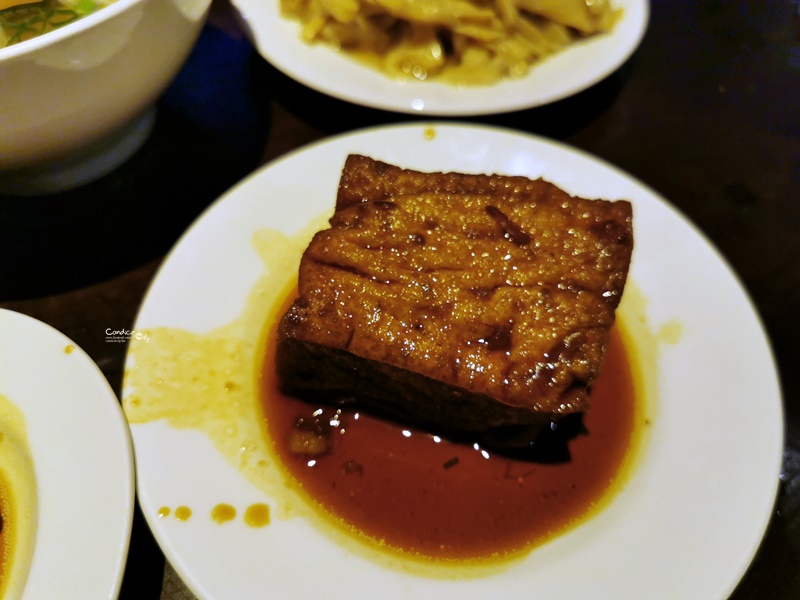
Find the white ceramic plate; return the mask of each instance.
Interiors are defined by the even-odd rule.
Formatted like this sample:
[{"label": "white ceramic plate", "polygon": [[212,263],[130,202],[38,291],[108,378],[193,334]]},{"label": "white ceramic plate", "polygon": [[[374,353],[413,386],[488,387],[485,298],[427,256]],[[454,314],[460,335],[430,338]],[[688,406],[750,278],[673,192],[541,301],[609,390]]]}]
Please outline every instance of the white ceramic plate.
[{"label": "white ceramic plate", "polygon": [[[246,598],[266,593],[277,598],[327,598],[334,592],[348,598],[516,598],[531,594],[552,600],[582,598],[708,600],[726,598],[749,565],[770,517],[777,487],[782,445],[782,408],[774,365],[762,327],[739,283],[719,255],[689,222],[649,189],[603,161],[553,142],[505,130],[450,124],[415,124],[361,131],[315,144],[270,164],[241,183],[213,205],[181,239],[155,279],[138,317],[137,329],[165,326],[203,334],[235,320],[264,269],[251,241],[254,233],[267,228],[291,234],[306,227],[310,219],[332,212],[338,178],[346,155],[354,151],[409,168],[544,176],[575,195],[630,199],[634,204],[636,244],[629,282],[646,297],[646,319],[652,330],[680,322],[681,336],[660,348],[656,400],[649,437],[636,468],[626,486],[601,513],[541,547],[500,574],[463,581],[426,579],[385,568],[339,546],[300,518],[277,520],[260,532],[235,523],[220,527],[207,514],[220,501],[239,507],[274,500],[251,483],[197,430],[172,428],[162,420],[132,425],[141,507],[168,558],[196,595],[207,599]],[[195,507],[196,518],[186,522],[157,517],[160,506],[176,507],[180,502]]]},{"label": "white ceramic plate", "polygon": [[616,5],[624,9],[624,16],[611,33],[578,43],[535,66],[526,77],[486,87],[461,88],[433,82],[397,82],[322,45],[309,46],[300,39],[297,23],[281,17],[278,0],[232,0],[247,30],[260,54],[284,73],[311,88],[346,101],[374,108],[421,115],[461,116],[499,113],[535,107],[561,99],[581,91],[602,80],[625,62],[638,46],[645,32],[649,16],[649,0],[617,0]]},{"label": "white ceramic plate", "polygon": [[44,323],[15,312],[0,309],[0,393],[23,412],[35,473],[38,501],[38,521],[32,560],[24,594],[24,599],[83,598],[114,598],[118,595],[127,558],[134,504],[133,455],[128,428],[117,398],[96,364],[67,337]]}]

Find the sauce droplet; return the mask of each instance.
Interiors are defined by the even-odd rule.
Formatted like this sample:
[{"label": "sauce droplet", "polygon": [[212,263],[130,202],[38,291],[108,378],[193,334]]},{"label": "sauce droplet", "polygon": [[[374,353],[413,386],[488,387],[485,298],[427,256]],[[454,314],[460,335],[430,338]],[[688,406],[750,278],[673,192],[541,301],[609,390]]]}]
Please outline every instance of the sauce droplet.
[{"label": "sauce droplet", "polygon": [[158,518],[163,518],[167,517],[171,514],[171,510],[168,506],[164,506],[158,509]]},{"label": "sauce droplet", "polygon": [[431,140],[435,138],[436,134],[436,130],[432,127],[427,127],[424,131],[423,135],[426,140]]},{"label": "sauce droplet", "polygon": [[192,510],[185,506],[180,506],[175,509],[175,518],[181,521],[187,521],[192,515]]},{"label": "sauce droplet", "polygon": [[75,346],[71,344],[70,344],[64,347],[64,353],[66,354],[70,354],[75,350]]},{"label": "sauce droplet", "polygon": [[679,342],[683,334],[684,329],[682,323],[678,321],[671,321],[661,326],[657,333],[658,339],[667,344],[674,345]]},{"label": "sauce droplet", "polygon": [[268,505],[263,503],[256,503],[249,506],[245,511],[244,520],[247,525],[254,528],[263,527],[269,524],[270,520],[270,510]]},{"label": "sauce droplet", "polygon": [[211,516],[213,520],[220,524],[233,520],[236,516],[236,510],[232,505],[222,503],[217,505],[212,509]]}]

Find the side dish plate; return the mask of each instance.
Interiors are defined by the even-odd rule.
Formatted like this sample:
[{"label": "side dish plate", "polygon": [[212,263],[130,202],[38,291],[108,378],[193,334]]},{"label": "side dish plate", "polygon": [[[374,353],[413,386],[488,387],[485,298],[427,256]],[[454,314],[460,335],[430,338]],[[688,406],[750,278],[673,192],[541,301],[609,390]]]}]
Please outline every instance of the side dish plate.
[{"label": "side dish plate", "polygon": [[544,105],[575,94],[597,83],[620,67],[636,49],[644,36],[649,16],[649,0],[616,0],[614,4],[624,9],[624,16],[611,32],[579,42],[535,65],[527,76],[490,86],[461,88],[432,81],[398,82],[321,44],[309,45],[300,39],[298,23],[282,17],[278,1],[264,2],[260,0],[232,0],[246,30],[260,54],[282,72],[310,88],[349,102],[378,109],[421,115],[460,116],[502,113]]},{"label": "side dish plate", "polygon": [[61,598],[116,598],[119,593],[128,552],[134,504],[133,455],[129,432],[118,400],[102,373],[88,355],[60,332],[33,318],[0,308],[0,393],[22,412],[35,474],[38,503],[38,519],[32,559],[23,595],[26,600]]},{"label": "side dish plate", "polygon": [[[471,125],[422,123],[365,130],[320,142],[271,163],[228,192],[201,216],[170,253],[148,292],[134,327],[143,332],[165,327],[202,336],[237,320],[265,268],[252,240],[262,230],[277,230],[291,236],[332,213],[339,174],[348,153],[359,153],[405,167],[427,170],[515,174],[548,179],[576,196],[629,199],[634,205],[635,250],[629,279],[630,293],[640,294],[647,328],[664,334],[650,385],[658,391],[648,407],[649,431],[627,483],[598,514],[496,573],[463,579],[435,579],[390,568],[336,543],[301,516],[285,518],[276,512],[269,527],[247,528],[239,519],[223,524],[212,519],[212,508],[222,503],[239,509],[259,502],[275,507],[278,502],[240,473],[237,460],[226,460],[208,437],[196,429],[171,427],[165,420],[131,423],[142,510],[170,562],[194,593],[205,599],[254,597],[265,593],[282,598],[344,597],[397,599],[410,597],[517,598],[532,593],[544,598],[673,598],[707,600],[727,598],[749,565],[768,524],[776,494],[782,447],[782,407],[776,372],[764,331],[740,283],[721,257],[696,228],[654,192],[621,171],[589,155],[554,142],[506,130]],[[184,503],[195,512],[190,520],[163,517]],[[258,362],[238,366],[255,380]],[[148,375],[155,381],[167,376],[161,367]],[[621,307],[621,318],[634,318]],[[123,393],[124,406],[134,399]],[[265,303],[275,288],[260,298]]]}]

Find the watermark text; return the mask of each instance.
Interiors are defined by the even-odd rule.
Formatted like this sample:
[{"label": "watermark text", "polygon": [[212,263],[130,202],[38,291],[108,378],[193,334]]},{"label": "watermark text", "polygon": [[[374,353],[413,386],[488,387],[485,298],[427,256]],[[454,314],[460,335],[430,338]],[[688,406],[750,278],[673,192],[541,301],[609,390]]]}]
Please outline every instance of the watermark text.
[{"label": "watermark text", "polygon": [[115,343],[124,343],[130,340],[149,342],[149,337],[146,332],[126,329],[118,329],[108,328],[105,330],[106,342]]}]

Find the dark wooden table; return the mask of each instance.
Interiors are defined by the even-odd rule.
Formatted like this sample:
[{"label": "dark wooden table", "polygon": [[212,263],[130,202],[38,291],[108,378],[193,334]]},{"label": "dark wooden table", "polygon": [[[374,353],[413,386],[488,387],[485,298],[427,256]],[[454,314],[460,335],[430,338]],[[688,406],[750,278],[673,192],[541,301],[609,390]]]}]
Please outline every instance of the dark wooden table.
[{"label": "dark wooden table", "polygon": [[[502,125],[559,139],[608,160],[653,187],[693,220],[729,261],[744,283],[768,331],[784,385],[786,444],[778,499],[762,547],[732,598],[800,599],[800,394],[791,384],[791,370],[800,364],[800,44],[800,3],[796,0],[653,0],[651,23],[643,43],[632,59],[607,79],[579,95],[542,108],[471,120]],[[0,306],[31,315],[63,331],[91,355],[118,393],[121,385],[125,346],[106,342],[105,329],[131,328],[140,302],[162,258],[183,231],[215,198],[252,170],[289,150],[329,135],[368,125],[401,121],[408,117],[358,107],[322,96],[286,78],[261,59],[230,25],[224,6],[218,4],[189,63],[159,105],[156,129],[144,148],[121,169],[88,187],[56,196],[27,199],[0,197]],[[137,511],[121,598],[160,598],[165,561],[142,516]]]}]

